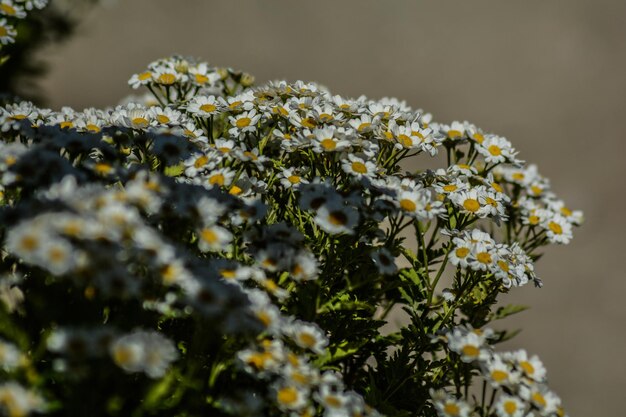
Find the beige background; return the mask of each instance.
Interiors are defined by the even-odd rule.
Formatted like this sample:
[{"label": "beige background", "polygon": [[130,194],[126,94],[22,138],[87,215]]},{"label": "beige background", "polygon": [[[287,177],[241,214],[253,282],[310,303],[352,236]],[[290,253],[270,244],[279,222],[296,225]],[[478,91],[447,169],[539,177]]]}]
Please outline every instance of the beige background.
[{"label": "beige background", "polygon": [[538,163],[542,173],[552,179],[553,187],[571,206],[586,211],[587,222],[569,246],[552,248],[536,266],[546,285],[542,290],[529,287],[514,290],[506,298],[532,306],[532,310],[501,324],[525,329],[511,344],[539,354],[547,366],[551,386],[561,395],[572,416],[623,416],[626,381],[626,278],[624,274],[624,180],[626,85],[626,0],[422,1],[361,0],[347,1],[277,1],[123,0],[95,8],[84,21],[77,36],[63,46],[46,52],[52,71],[41,85],[54,107],[69,105],[77,108],[113,104],[130,92],[125,81],[154,59],[176,53],[195,55],[216,65],[242,68],[256,75],[259,81],[278,78],[315,80],[344,95],[396,96],[433,113],[438,121],[470,120],[486,129],[507,136],[521,152],[522,158]]}]

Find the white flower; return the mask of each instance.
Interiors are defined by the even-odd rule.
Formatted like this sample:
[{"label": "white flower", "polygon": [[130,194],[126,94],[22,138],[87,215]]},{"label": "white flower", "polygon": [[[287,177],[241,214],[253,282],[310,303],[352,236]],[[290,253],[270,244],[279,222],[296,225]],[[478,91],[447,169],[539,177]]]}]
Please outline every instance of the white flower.
[{"label": "white flower", "polygon": [[342,168],[345,172],[354,176],[358,178],[364,177],[369,178],[375,176],[377,169],[377,167],[375,163],[352,154],[348,154],[347,159],[344,159],[342,163]]},{"label": "white flower", "polygon": [[262,116],[256,113],[254,109],[248,112],[244,112],[234,117],[229,115],[229,121],[233,127],[229,129],[229,133],[233,136],[237,136],[241,133],[245,133],[248,132],[253,133],[257,131],[257,124]]},{"label": "white flower", "polygon": [[451,350],[459,354],[463,362],[472,362],[476,360],[480,360],[483,361],[489,358],[490,352],[486,344],[486,338],[488,334],[479,334],[479,332],[469,330],[459,327],[458,327],[447,333],[448,345]]},{"label": "white flower", "polygon": [[27,389],[15,382],[11,381],[0,383],[0,410],[5,412],[10,417],[22,417],[32,413],[33,412],[43,412],[45,409],[45,403],[42,397]]},{"label": "white flower", "polygon": [[290,337],[298,346],[312,351],[320,355],[324,353],[324,350],[328,344],[328,339],[323,330],[314,323],[309,323],[298,320],[295,320],[284,328],[284,333]]},{"label": "white flower", "polygon": [[232,234],[226,229],[217,225],[209,226],[202,229],[198,232],[198,247],[202,252],[215,251],[221,251],[226,250],[232,239]]},{"label": "white flower", "polygon": [[431,389],[430,394],[431,398],[440,417],[468,417],[471,410],[470,406],[464,401],[456,398],[442,390],[435,390]]},{"label": "white flower", "polygon": [[354,232],[353,228],[358,224],[359,218],[358,212],[354,208],[347,207],[335,202],[331,202],[322,205],[316,212],[314,219],[316,223],[321,229],[330,234],[338,234],[342,233],[353,234]]},{"label": "white flower", "polygon": [[222,103],[214,96],[196,96],[188,102],[186,106],[187,111],[195,116],[202,117],[207,117],[218,114],[222,111]]},{"label": "white flower", "polygon": [[172,362],[178,358],[179,354],[173,342],[158,332],[137,330],[133,332],[116,339],[110,346],[110,353],[115,363],[127,372],[131,373],[144,372],[151,378],[159,378],[163,376]]},{"label": "white flower", "polygon": [[501,163],[514,160],[516,153],[511,144],[507,139],[494,135],[487,135],[482,142],[476,146],[477,151],[483,155],[486,163]]},{"label": "white flower", "polygon": [[526,405],[519,398],[505,394],[501,394],[497,401],[495,405],[497,414],[498,417],[524,417],[526,414]]}]

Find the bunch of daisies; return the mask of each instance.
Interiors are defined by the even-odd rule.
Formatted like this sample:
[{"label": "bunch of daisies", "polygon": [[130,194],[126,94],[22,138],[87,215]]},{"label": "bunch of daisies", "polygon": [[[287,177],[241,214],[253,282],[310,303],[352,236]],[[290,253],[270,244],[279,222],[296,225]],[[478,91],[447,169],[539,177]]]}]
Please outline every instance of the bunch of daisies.
[{"label": "bunch of daisies", "polygon": [[3,46],[14,43],[17,35],[16,25],[21,19],[25,19],[32,10],[42,9],[48,4],[48,0],[2,0],[0,3],[0,51]]},{"label": "bunch of daisies", "polygon": [[[494,308],[500,294],[530,282],[542,286],[533,264],[546,244],[567,244],[583,216],[560,201],[534,165],[526,165],[508,140],[465,122],[435,123],[431,115],[395,99],[343,98],[314,83],[280,81],[254,87],[251,75],[176,56],[155,61],[128,81],[131,86],[148,90],[112,108],[52,111],[24,101],[6,105],[0,112],[0,237],[2,244],[0,287],[0,401],[0,411],[13,417],[43,412],[51,415],[308,416],[564,416],[559,398],[548,389],[543,364],[525,351],[497,352],[494,347],[513,333],[486,327],[487,323],[522,310],[515,306]],[[400,314],[406,315],[406,325],[384,326]],[[441,168],[425,169],[421,158],[433,159]],[[482,398],[468,394],[482,381]]]}]

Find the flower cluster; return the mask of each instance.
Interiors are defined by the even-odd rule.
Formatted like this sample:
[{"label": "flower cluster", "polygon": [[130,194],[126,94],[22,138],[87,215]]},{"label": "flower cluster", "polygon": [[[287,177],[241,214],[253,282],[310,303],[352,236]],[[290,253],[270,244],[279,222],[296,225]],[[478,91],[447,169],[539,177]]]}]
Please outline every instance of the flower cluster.
[{"label": "flower cluster", "polygon": [[29,12],[36,9],[43,9],[48,4],[48,0],[2,0],[0,3],[0,51],[4,45],[14,43],[17,35],[17,31],[15,25],[18,20],[26,18]]},{"label": "flower cluster", "polygon": [[[524,353],[496,354],[491,346],[512,336],[505,331],[478,330],[490,322],[521,310],[513,305],[492,310],[499,294],[531,281],[541,286],[533,265],[545,244],[569,242],[583,215],[566,207],[532,165],[526,166],[508,140],[465,122],[435,123],[431,115],[395,99],[343,98],[314,83],[279,81],[252,88],[253,78],[245,73],[177,56],[156,61],[130,79],[129,85],[150,91],[112,108],[51,111],[23,101],[0,108],[0,228],[2,247],[0,286],[0,374],[11,381],[1,388],[0,409],[13,416],[43,411],[55,415],[143,415],[206,415],[373,416],[377,415],[516,416],[528,408],[544,416],[563,415],[558,398],[545,388],[545,370],[535,357],[527,358]],[[495,389],[491,402],[469,402],[467,390],[479,374]],[[381,329],[400,308],[410,316],[410,325],[388,332]],[[435,158],[446,165],[434,170],[420,168],[419,157]]]},{"label": "flower cluster", "polygon": [[[538,356],[529,356],[525,350],[499,353],[494,351],[488,340],[495,335],[490,329],[478,330],[460,326],[447,333],[446,337],[449,350],[459,355],[463,362],[476,364],[483,379],[482,415],[494,415],[498,417],[565,416],[565,412],[561,405],[561,399],[546,386],[546,370]],[[433,391],[431,395],[434,404],[440,416],[449,417],[468,417],[473,409],[467,402],[443,390]],[[491,389],[490,399],[486,400],[485,395],[488,385]]]}]

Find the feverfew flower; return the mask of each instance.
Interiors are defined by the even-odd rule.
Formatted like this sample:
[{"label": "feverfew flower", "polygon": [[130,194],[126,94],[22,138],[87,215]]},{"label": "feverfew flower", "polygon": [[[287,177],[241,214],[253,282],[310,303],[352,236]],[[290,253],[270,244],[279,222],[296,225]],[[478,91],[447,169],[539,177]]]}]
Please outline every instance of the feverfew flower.
[{"label": "feverfew flower", "polygon": [[173,342],[157,332],[137,330],[136,331],[118,338],[111,344],[110,353],[115,363],[127,372],[131,373],[140,372],[145,372],[150,378],[159,378],[163,376],[170,364],[178,358],[179,354]]},{"label": "feverfew flower", "polygon": [[32,391],[25,388],[16,382],[12,381],[8,381],[6,382],[0,383],[0,410],[10,417],[22,417],[32,413],[33,412],[43,412],[45,409],[45,403],[42,397]]},{"label": "feverfew flower", "polygon": [[440,417],[467,417],[470,415],[471,409],[469,405],[465,401],[458,399],[442,390],[435,390],[431,389],[430,394],[431,398]]},{"label": "feverfew flower", "polygon": [[323,330],[313,323],[308,323],[296,320],[286,326],[284,331],[298,346],[312,351],[320,355],[323,354],[325,348],[328,344],[328,339],[324,333]]},{"label": "feverfew flower", "polygon": [[486,334],[480,334],[474,331],[470,331],[460,327],[458,327],[447,333],[448,347],[453,351],[459,354],[463,362],[472,362],[476,360],[484,361],[484,360],[488,359],[490,353],[488,348],[486,345]]}]

